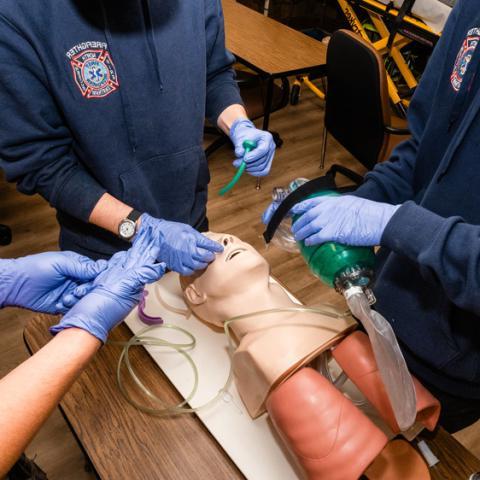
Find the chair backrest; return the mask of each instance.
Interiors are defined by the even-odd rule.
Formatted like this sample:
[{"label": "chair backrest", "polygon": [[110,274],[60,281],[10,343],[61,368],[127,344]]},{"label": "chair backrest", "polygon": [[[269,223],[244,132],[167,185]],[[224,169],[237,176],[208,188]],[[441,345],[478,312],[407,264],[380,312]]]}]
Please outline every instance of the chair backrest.
[{"label": "chair backrest", "polygon": [[384,128],[390,121],[389,99],[385,68],[383,60],[374,47],[364,40],[358,35],[346,30],[338,30],[332,36],[329,43],[327,53],[327,72],[328,84],[326,97],[325,126],[330,134],[339,142],[368,169],[372,169],[377,162],[387,139]]}]

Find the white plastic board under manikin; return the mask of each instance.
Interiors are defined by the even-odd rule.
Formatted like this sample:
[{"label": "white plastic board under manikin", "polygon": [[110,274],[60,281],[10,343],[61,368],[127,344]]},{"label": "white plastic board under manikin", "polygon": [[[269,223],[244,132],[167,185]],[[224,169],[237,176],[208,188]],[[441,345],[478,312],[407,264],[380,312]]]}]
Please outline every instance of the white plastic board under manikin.
[{"label": "white plastic board under manikin", "polygon": [[[275,436],[265,414],[254,420],[248,415],[232,381],[229,394],[208,409],[198,412],[198,416],[248,480],[295,480],[299,478]],[[202,405],[215,396],[223,386],[228,376],[230,361],[227,339],[224,333],[217,333],[191,315],[187,318],[181,315],[173,313],[162,306],[158,299],[158,292],[168,304],[181,308],[186,308],[180,288],[178,274],[170,272],[157,283],[148,287],[147,307],[146,312],[153,316],[162,316],[166,322],[180,326],[193,334],[197,342],[195,349],[189,352],[198,367],[200,378],[198,392],[190,403],[194,407]],[[185,397],[190,393],[193,383],[193,375],[188,364],[182,356],[172,351],[155,347],[146,347],[146,349],[179,392]],[[134,334],[138,332],[146,326],[139,320],[136,309],[124,320]],[[161,338],[172,340],[186,340],[177,333],[166,330],[161,331]]]}]

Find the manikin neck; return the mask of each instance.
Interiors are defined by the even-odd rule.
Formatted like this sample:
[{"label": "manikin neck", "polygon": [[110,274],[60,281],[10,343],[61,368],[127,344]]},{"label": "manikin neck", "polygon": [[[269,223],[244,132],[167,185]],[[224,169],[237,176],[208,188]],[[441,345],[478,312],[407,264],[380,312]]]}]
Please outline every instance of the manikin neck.
[{"label": "manikin neck", "polygon": [[[242,315],[265,310],[269,310],[279,308],[288,308],[296,305],[279,285],[270,283],[267,279],[262,289],[257,284],[248,290],[240,293],[236,296],[229,295],[228,300],[216,305],[216,310],[220,314],[223,321]],[[230,328],[239,341],[247,333],[258,328],[258,326],[267,323],[275,322],[279,315],[267,314],[266,315],[249,317],[231,323]]]}]

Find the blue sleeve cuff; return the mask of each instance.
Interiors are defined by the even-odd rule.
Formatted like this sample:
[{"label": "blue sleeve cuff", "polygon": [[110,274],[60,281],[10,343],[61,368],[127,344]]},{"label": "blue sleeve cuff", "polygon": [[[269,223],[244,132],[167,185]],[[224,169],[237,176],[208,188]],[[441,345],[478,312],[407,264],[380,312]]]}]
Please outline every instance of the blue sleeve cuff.
[{"label": "blue sleeve cuff", "polygon": [[212,125],[217,125],[218,118],[223,111],[230,106],[236,104],[244,105],[238,86],[235,79],[235,75],[232,68],[222,73],[209,82],[206,109],[206,116]]},{"label": "blue sleeve cuff", "polygon": [[383,233],[381,240],[381,246],[386,247],[394,252],[407,257],[412,260],[417,261],[420,254],[430,247],[436,236],[441,230],[445,222],[444,218],[416,204],[412,201],[407,201],[401,206],[397,210],[388,223]]}]

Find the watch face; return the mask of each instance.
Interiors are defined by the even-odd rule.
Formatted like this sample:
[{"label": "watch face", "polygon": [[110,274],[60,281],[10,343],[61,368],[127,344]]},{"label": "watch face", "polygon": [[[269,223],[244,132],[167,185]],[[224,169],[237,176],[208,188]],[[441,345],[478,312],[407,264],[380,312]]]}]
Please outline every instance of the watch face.
[{"label": "watch face", "polygon": [[135,223],[129,220],[123,220],[119,227],[119,233],[121,237],[125,239],[129,239],[133,237],[135,233]]}]

